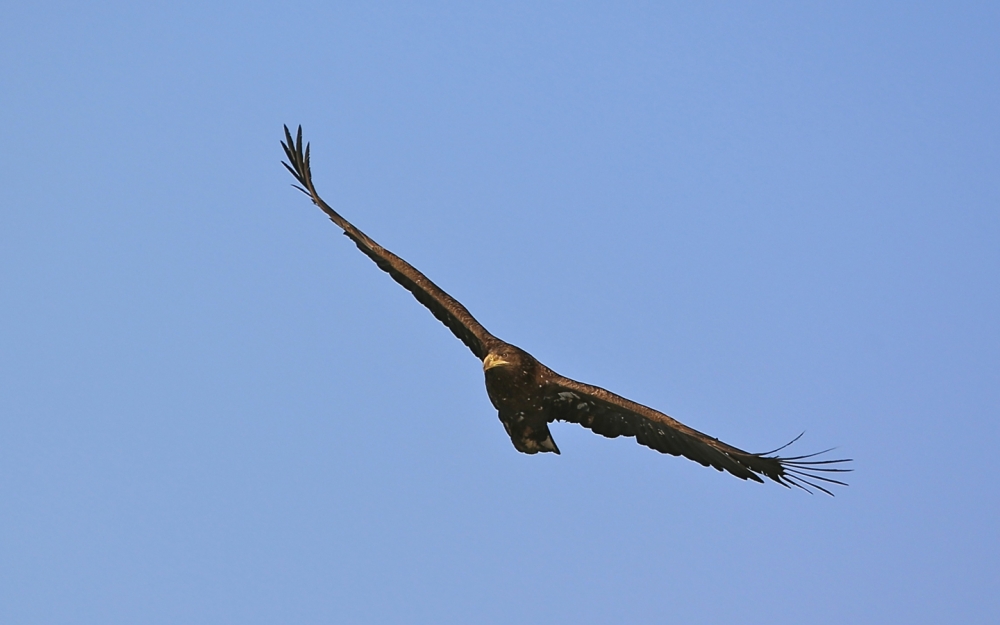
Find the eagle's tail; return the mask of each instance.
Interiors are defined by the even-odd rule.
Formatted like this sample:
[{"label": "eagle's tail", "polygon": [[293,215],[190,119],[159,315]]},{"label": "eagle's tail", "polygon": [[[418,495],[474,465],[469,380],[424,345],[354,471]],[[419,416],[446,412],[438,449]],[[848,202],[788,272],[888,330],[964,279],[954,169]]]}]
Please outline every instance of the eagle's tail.
[{"label": "eagle's tail", "polygon": [[516,449],[520,452],[528,454],[534,454],[543,452],[561,453],[552,438],[546,421],[535,422],[524,417],[522,413],[507,415],[501,413],[500,418]]}]

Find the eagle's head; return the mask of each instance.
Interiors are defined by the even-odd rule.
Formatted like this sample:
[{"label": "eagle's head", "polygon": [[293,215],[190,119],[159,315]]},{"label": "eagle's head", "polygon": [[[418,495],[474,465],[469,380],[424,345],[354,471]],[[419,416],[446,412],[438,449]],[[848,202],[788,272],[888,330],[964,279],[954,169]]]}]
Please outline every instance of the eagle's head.
[{"label": "eagle's head", "polygon": [[485,372],[496,367],[508,367],[514,369],[526,369],[528,364],[533,360],[527,353],[512,345],[506,344],[492,349],[486,356],[483,361],[483,368]]}]

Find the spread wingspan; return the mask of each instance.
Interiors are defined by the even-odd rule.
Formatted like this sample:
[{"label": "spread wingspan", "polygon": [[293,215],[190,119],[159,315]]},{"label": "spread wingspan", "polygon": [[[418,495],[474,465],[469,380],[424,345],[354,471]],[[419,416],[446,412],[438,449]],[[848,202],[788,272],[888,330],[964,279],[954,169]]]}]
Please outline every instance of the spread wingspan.
[{"label": "spread wingspan", "polygon": [[281,162],[302,186],[293,185],[308,196],[361,250],[398,283],[411,292],[418,301],[430,310],[435,317],[441,321],[481,360],[485,357],[491,343],[497,341],[471,314],[467,309],[407,262],[379,245],[332,209],[317,193],[312,181],[310,166],[310,147],[307,143],[303,149],[301,125],[294,141],[287,126],[284,126],[286,141],[281,144],[290,163]]},{"label": "spread wingspan", "polygon": [[301,185],[296,187],[310,198],[379,267],[410,292],[457,336],[484,364],[487,375],[487,390],[517,449],[525,453],[544,451],[559,452],[548,432],[547,422],[558,420],[578,423],[605,437],[632,436],[641,444],[663,453],[682,456],[741,478],[760,482],[766,477],[783,485],[818,490],[831,494],[824,485],[845,485],[832,476],[850,470],[841,466],[850,460],[815,460],[819,454],[785,457],[774,455],[783,448],[760,454],[745,452],[688,427],[664,414],[598,387],[584,384],[556,374],[525,352],[494,337],[463,306],[408,263],[379,245],[332,209],[317,193],[311,178],[309,144],[303,148],[301,125],[294,140],[286,125],[283,147],[290,163],[283,163]]}]

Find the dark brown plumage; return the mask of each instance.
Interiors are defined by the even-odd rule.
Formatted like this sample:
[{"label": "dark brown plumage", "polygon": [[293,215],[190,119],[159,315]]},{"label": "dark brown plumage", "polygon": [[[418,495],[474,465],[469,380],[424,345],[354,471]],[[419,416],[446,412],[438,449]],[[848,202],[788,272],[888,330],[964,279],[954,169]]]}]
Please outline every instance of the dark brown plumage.
[{"label": "dark brown plumage", "polygon": [[841,466],[847,459],[815,460],[822,453],[782,458],[773,454],[787,446],[763,454],[745,452],[686,426],[663,413],[621,397],[604,389],[575,381],[557,374],[523,350],[492,336],[463,306],[408,263],[376,243],[331,208],[316,192],[311,176],[309,144],[303,149],[301,126],[295,140],[285,126],[285,140],[282,145],[290,163],[283,163],[301,185],[293,185],[308,196],[379,267],[410,292],[456,335],[483,363],[487,393],[516,449],[522,453],[558,452],[547,425],[556,420],[577,423],[608,438],[623,436],[635,437],[639,443],[663,453],[682,456],[741,478],[761,482],[763,476],[783,485],[817,489],[832,495],[823,484],[846,485],[830,475],[851,470]]}]

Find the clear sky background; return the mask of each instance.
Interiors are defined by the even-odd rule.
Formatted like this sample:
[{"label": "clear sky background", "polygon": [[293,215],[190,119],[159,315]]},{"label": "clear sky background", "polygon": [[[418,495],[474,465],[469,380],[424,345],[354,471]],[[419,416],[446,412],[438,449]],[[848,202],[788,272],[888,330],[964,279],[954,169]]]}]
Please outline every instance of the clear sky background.
[{"label": "clear sky background", "polygon": [[[8,4],[0,26],[0,619],[12,623],[986,623],[1000,614],[1000,424],[1000,10],[996,3],[317,3],[40,3]],[[771,449],[805,431],[793,449],[806,453],[834,445],[857,469],[835,498],[751,483],[564,423],[552,428],[563,456],[515,453],[485,394],[479,361],[417,302],[363,256],[296,190],[280,163],[281,124],[304,124],[318,189],[345,216],[461,300],[494,334],[523,347],[562,374],[609,388],[750,451]]]}]

